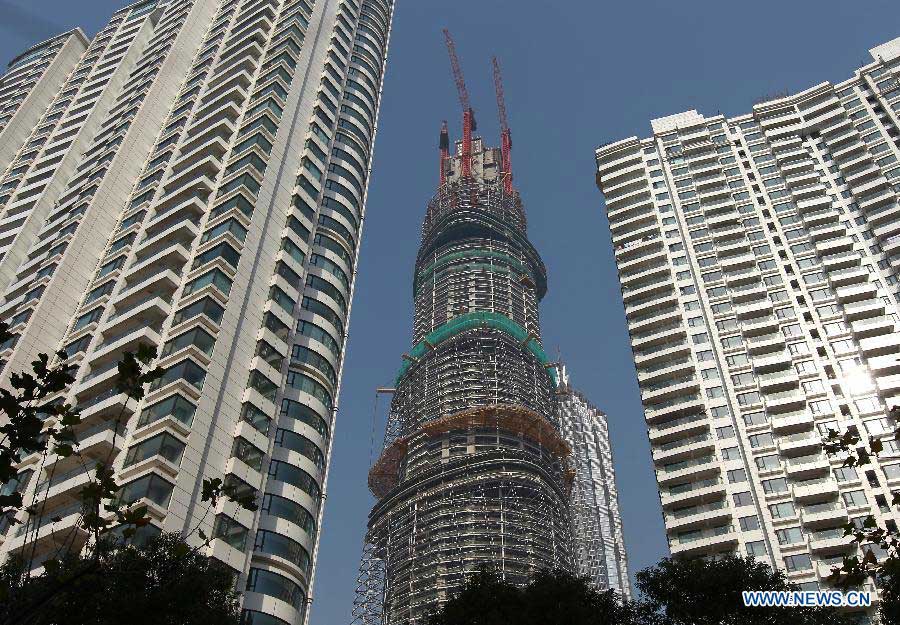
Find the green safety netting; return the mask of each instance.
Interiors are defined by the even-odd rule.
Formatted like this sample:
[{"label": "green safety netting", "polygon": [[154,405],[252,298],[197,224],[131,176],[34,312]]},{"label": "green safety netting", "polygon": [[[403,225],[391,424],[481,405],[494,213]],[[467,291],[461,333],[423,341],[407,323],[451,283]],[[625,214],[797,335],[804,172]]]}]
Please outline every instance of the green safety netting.
[{"label": "green safety netting", "polygon": [[418,275],[416,283],[416,287],[422,282],[428,279],[435,270],[453,261],[461,259],[475,257],[496,259],[507,263],[522,273],[530,273],[530,271],[518,260],[508,255],[498,252],[482,249],[474,249],[447,254],[439,258],[421,271]]},{"label": "green safety netting", "polygon": [[[504,315],[491,312],[476,312],[460,315],[441,325],[430,333],[412,349],[409,355],[413,360],[418,360],[424,356],[428,349],[428,344],[435,346],[465,331],[480,328],[489,328],[502,331],[521,343],[528,339],[525,346],[539,361],[545,368],[555,387],[558,381],[556,369],[548,366],[551,362],[537,340],[533,338],[528,338],[526,330]],[[413,363],[412,360],[404,360],[396,379],[397,386]]]}]

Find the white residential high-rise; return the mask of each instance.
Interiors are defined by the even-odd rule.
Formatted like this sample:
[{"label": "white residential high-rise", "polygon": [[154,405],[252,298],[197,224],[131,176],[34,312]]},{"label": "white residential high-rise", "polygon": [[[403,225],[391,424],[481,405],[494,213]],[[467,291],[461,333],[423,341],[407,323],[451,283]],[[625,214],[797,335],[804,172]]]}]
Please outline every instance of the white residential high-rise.
[{"label": "white residential high-rise", "polygon": [[[61,88],[64,81],[80,59],[89,42],[81,29],[75,29],[30,47],[8,64],[7,71],[0,79],[0,171],[4,171],[28,139],[41,117]],[[3,197],[7,189],[0,187],[0,204],[7,203]]]},{"label": "white residential high-rise", "polygon": [[610,588],[630,599],[631,591],[612,455],[607,416],[570,385],[566,370],[562,368],[557,396],[561,434],[571,448],[570,465],[574,472],[570,501],[570,514],[573,527],[574,553],[578,574],[590,577],[596,587],[602,589]]},{"label": "white residential high-rise", "polygon": [[[840,84],[822,83],[800,93],[754,105],[751,113],[734,118],[706,117],[692,111],[652,121],[653,136],[615,141],[596,150],[597,182],[604,194],[670,547],[676,557],[735,552],[754,555],[788,572],[789,579],[812,587],[823,582],[851,548],[843,537],[843,525],[871,514],[883,525],[896,523],[898,514],[890,505],[890,488],[900,483],[900,447],[892,434],[896,426],[887,411],[900,402],[900,334],[897,327],[900,274],[900,148],[900,38],[870,50],[874,60]],[[829,429],[857,431],[863,437],[882,438],[885,450],[879,460],[856,469],[841,467],[842,459],[825,456],[820,436]]]},{"label": "white residential high-rise", "polygon": [[[153,520],[151,531],[187,531],[198,526],[216,537],[208,552],[234,568],[243,593],[244,622],[257,625],[300,624],[308,620],[333,430],[393,8],[393,0],[150,0],[121,9],[93,40],[34,130],[32,142],[40,141],[4,179],[19,182],[6,201],[0,223],[2,275],[0,317],[10,322],[15,337],[0,349],[2,380],[26,368],[37,353],[63,348],[79,368],[75,384],[62,399],[81,407],[80,448],[85,458],[113,458],[125,501],[146,501]],[[55,552],[54,536],[69,535],[80,513],[76,495],[89,476],[75,458],[30,458],[23,461],[19,477],[43,509],[41,526],[30,523],[10,528],[0,546],[0,556],[36,544],[37,563]],[[157,346],[165,373],[139,404],[128,400],[114,387],[117,360],[141,343]],[[199,500],[202,480],[217,477],[257,498],[261,510],[254,514],[226,501],[210,512]]]}]

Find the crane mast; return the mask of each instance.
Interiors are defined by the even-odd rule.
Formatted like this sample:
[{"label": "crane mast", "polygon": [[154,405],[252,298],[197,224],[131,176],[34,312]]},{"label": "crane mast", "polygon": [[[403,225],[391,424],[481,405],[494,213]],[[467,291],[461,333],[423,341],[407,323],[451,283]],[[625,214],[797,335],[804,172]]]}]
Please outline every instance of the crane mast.
[{"label": "crane mast", "polygon": [[492,61],[494,82],[498,109],[501,133],[501,145],[503,184],[504,191],[508,194],[512,194],[513,190],[512,184],[513,178],[511,160],[511,150],[512,146],[511,133],[508,125],[504,92],[500,67],[497,58],[493,56]]},{"label": "crane mast", "polygon": [[473,110],[470,104],[468,93],[456,51],[455,43],[449,31],[445,28],[443,32],[450,59],[452,72],[457,89],[459,98],[463,111],[463,135],[461,160],[462,164],[462,177],[467,178],[471,177],[472,141],[472,133],[477,129]]}]

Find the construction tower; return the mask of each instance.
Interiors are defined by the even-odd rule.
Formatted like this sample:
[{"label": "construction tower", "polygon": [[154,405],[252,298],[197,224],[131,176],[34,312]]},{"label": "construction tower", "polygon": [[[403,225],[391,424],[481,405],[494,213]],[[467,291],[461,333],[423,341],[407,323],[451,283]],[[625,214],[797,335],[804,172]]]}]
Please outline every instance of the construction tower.
[{"label": "construction tower", "polygon": [[415,310],[412,349],[404,355],[395,383],[382,452],[369,473],[369,486],[378,500],[369,516],[353,623],[368,625],[418,625],[463,587],[466,576],[485,564],[513,583],[524,585],[537,570],[545,568],[573,569],[568,501],[573,473],[568,467],[569,447],[560,435],[556,399],[558,374],[541,345],[538,305],[547,288],[545,266],[526,234],[526,218],[519,195],[512,188],[502,149],[485,147],[481,138],[471,134],[474,118],[455,57],[453,70],[461,90],[465,130],[452,153],[446,127],[441,131],[440,186],[427,208],[413,282]]}]

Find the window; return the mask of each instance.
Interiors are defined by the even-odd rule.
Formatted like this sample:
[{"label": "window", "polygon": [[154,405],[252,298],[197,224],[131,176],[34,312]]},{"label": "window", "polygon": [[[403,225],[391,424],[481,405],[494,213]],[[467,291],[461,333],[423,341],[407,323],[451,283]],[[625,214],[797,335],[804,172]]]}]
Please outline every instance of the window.
[{"label": "window", "polygon": [[744,491],[746,492],[734,493],[732,496],[735,507],[749,506],[753,504],[751,493],[748,491]]},{"label": "window", "polygon": [[738,447],[729,447],[721,449],[722,459],[728,461],[733,460],[740,460],[740,456]]},{"label": "window", "polygon": [[268,473],[271,478],[281,481],[294,486],[303,491],[315,499],[318,499],[320,495],[320,487],[314,478],[305,471],[288,463],[276,460],[271,460]]},{"label": "window", "polygon": [[[859,479],[856,469],[852,467],[836,467],[833,469],[836,480],[841,482]],[[883,467],[883,468],[887,475],[887,467]],[[900,465],[892,465],[896,467],[900,467]]]},{"label": "window", "polygon": [[757,516],[753,515],[754,516],[741,517],[739,520],[739,525],[742,531],[750,531],[760,529],[760,525],[759,520]]},{"label": "window", "polygon": [[748,356],[744,353],[739,354],[734,354],[726,357],[727,364],[731,367],[738,367],[746,365],[750,363]]},{"label": "window", "polygon": [[[777,454],[771,454],[773,455],[760,456],[755,458],[755,462],[758,469],[762,471],[766,471],[779,469],[781,466],[779,458]],[[769,433],[768,436],[771,440],[771,436]]]},{"label": "window", "polygon": [[174,487],[175,486],[154,473],[150,473],[138,479],[123,486],[120,490],[117,497],[118,503],[125,505],[129,505],[143,498],[145,498],[163,508],[167,507]]},{"label": "window", "polygon": [[166,432],[140,442],[130,447],[123,466],[127,467],[144,461],[152,457],[159,456],[177,466],[179,465],[186,445],[171,434]]},{"label": "window", "polygon": [[701,370],[701,375],[702,379],[707,380],[719,379],[719,374],[717,368],[710,368]]},{"label": "window", "polygon": [[747,543],[745,545],[748,556],[753,557],[758,557],[765,556],[767,552],[766,550],[764,541],[753,541]]},{"label": "window", "polygon": [[730,348],[734,348],[743,346],[743,340],[742,336],[738,335],[737,336],[733,336],[722,338],[721,341],[722,346],[727,349]]},{"label": "window", "polygon": [[206,374],[206,371],[199,365],[189,359],[185,359],[173,365],[165,370],[160,378],[151,383],[150,390],[155,390],[172,383],[182,380],[187,382],[199,390],[202,389]]},{"label": "window", "polygon": [[[754,375],[749,372],[744,373],[736,374],[731,376],[732,382],[735,386],[744,386],[754,384],[755,380]],[[747,355],[743,355],[745,359]]]},{"label": "window", "polygon": [[230,517],[224,514],[217,514],[213,529],[213,538],[222,539],[225,543],[238,550],[243,551],[245,547],[248,529]]},{"label": "window", "polygon": [[190,427],[196,408],[192,403],[179,394],[174,394],[150,406],[143,409],[138,421],[138,428],[148,424],[169,416]]},{"label": "window", "polygon": [[281,404],[280,415],[300,421],[308,425],[318,432],[324,437],[328,438],[328,425],[325,420],[317,412],[307,405],[288,399],[283,399]]},{"label": "window", "polygon": [[881,410],[881,405],[877,397],[868,397],[854,400],[854,404],[859,412],[866,413],[876,412]]},{"label": "window", "polygon": [[320,471],[324,471],[325,467],[325,457],[323,453],[316,444],[304,436],[291,430],[280,428],[276,431],[275,440],[275,445],[299,453],[312,461]]},{"label": "window", "polygon": [[771,433],[766,432],[764,433],[756,434],[749,436],[749,441],[752,448],[774,446],[774,440]]},{"label": "window", "polygon": [[814,394],[824,392],[824,386],[821,380],[816,379],[803,382],[802,384],[804,391],[808,394]]},{"label": "window", "polygon": [[736,330],[739,328],[737,321],[734,319],[727,319],[716,322],[716,326],[719,332],[726,332]]},{"label": "window", "polygon": [[724,392],[723,387],[719,386],[715,386],[706,389],[706,394],[707,398],[711,399],[720,398],[724,396]]},{"label": "window", "polygon": [[814,361],[802,361],[793,364],[798,374],[803,375],[817,372],[816,366]]},{"label": "window", "polygon": [[775,478],[773,479],[763,480],[762,483],[763,489],[766,494],[775,494],[788,492],[788,484],[786,478]]},{"label": "window", "polygon": [[776,519],[790,517],[796,515],[796,510],[792,502],[783,502],[782,503],[772,504],[768,506],[772,517]]},{"label": "window", "polygon": [[807,554],[798,554],[784,557],[785,567],[788,572],[801,571],[812,569],[812,564],[810,556]]},{"label": "window", "polygon": [[228,295],[232,284],[231,279],[218,268],[214,269],[189,282],[184,289],[183,298],[207,286],[212,285],[219,289],[223,294]]},{"label": "window", "polygon": [[831,413],[832,411],[830,401],[826,399],[814,401],[809,403],[809,407],[812,414],[817,415]]},{"label": "window", "polygon": [[240,460],[257,471],[261,471],[262,463],[264,452],[242,437],[236,437],[233,444],[231,456]]},{"label": "window", "polygon": [[759,392],[753,391],[754,392],[741,393],[737,395],[738,403],[742,406],[746,406],[754,404],[761,403],[761,396]]},{"label": "window", "polygon": [[804,538],[804,533],[800,527],[790,527],[776,530],[776,536],[780,545],[789,545],[803,542]]},{"label": "window", "polygon": [[277,495],[268,493],[264,495],[260,509],[268,514],[291,522],[305,530],[311,537],[315,535],[316,529],[316,524],[315,517],[301,505],[287,498]]},{"label": "window", "polygon": [[271,571],[254,568],[250,568],[247,580],[246,590],[263,594],[285,601],[303,613],[306,601],[306,596],[301,587],[285,577]]},{"label": "window", "polygon": [[724,439],[731,438],[735,437],[735,432],[733,426],[725,426],[723,427],[716,428],[716,434],[718,439]]},{"label": "window", "polygon": [[743,414],[743,418],[745,425],[750,426],[761,425],[769,423],[764,411],[756,411],[749,413]]},{"label": "window", "polygon": [[201,314],[205,315],[216,323],[220,322],[225,309],[209,297],[205,297],[176,312],[173,318],[173,327]]},{"label": "window", "polygon": [[288,386],[309,394],[321,401],[329,412],[332,408],[333,402],[331,394],[323,385],[303,373],[291,370],[287,372],[286,381]]},{"label": "window", "polygon": [[842,493],[842,499],[847,507],[856,507],[869,505],[863,490],[856,490]]},{"label": "window", "polygon": [[285,559],[297,565],[308,576],[311,560],[308,552],[300,543],[279,533],[262,529],[258,529],[256,535],[254,550]]},{"label": "window", "polygon": [[255,429],[263,434],[268,434],[269,428],[272,420],[261,410],[251,403],[245,403],[242,408],[242,412],[241,416],[242,420],[247,422]]},{"label": "window", "polygon": [[746,471],[743,469],[735,469],[727,471],[728,482],[733,483],[746,482],[747,480]]},{"label": "window", "polygon": [[165,343],[161,353],[161,358],[189,347],[194,346],[207,355],[211,355],[215,344],[215,338],[203,329],[199,327],[195,327]]}]

